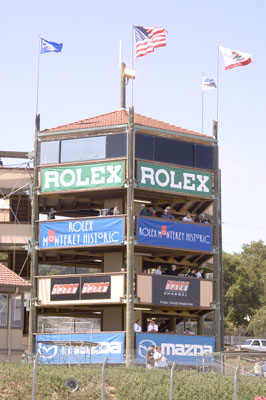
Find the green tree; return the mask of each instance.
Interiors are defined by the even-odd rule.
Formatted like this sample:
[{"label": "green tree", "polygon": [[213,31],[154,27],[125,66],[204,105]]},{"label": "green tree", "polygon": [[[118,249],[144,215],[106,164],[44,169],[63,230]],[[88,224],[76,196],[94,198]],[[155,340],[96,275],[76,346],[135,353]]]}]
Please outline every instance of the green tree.
[{"label": "green tree", "polygon": [[[265,305],[266,293],[266,247],[262,241],[257,241],[248,245],[244,245],[241,253],[232,255],[225,254],[223,259],[224,263],[224,289],[225,311],[225,321],[227,327],[247,328],[255,316],[257,311]],[[248,332],[252,332],[251,327]]]},{"label": "green tree", "polygon": [[263,338],[266,338],[266,305],[256,311],[254,315],[252,317],[247,330],[250,335]]}]

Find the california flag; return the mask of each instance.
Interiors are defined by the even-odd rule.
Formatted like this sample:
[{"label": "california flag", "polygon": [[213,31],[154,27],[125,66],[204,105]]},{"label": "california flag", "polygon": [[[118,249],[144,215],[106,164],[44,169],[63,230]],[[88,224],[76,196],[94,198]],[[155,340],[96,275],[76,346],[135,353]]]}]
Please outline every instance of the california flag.
[{"label": "california flag", "polygon": [[252,62],[251,58],[251,55],[250,55],[246,53],[240,52],[230,49],[219,46],[220,50],[223,55],[224,58],[225,70],[231,69],[239,66],[243,66],[247,65]]}]

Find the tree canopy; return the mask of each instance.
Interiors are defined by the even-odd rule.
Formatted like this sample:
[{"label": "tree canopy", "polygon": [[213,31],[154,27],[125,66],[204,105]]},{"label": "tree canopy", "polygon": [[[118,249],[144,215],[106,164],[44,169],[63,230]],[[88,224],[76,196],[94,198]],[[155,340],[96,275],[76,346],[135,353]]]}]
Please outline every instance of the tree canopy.
[{"label": "tree canopy", "polygon": [[250,244],[244,245],[240,254],[233,254],[223,253],[223,260],[224,284],[224,298],[225,320],[225,326],[227,330],[240,332],[255,336],[266,336],[266,247],[262,241],[257,241]]}]

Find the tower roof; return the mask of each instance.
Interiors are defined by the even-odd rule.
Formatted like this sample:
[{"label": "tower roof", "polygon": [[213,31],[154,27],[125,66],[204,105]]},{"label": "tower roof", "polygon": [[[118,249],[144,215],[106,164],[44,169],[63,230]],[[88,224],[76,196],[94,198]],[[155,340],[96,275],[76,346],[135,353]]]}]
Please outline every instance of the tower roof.
[{"label": "tower roof", "polygon": [[[124,125],[128,124],[128,111],[124,109],[120,109],[122,110],[115,111],[97,116],[81,120],[76,122],[70,123],[52,128],[43,130],[42,133],[50,133],[57,132],[55,133],[70,131],[92,129],[96,129],[101,127],[105,127]],[[210,137],[204,134],[194,131],[190,130],[161,121],[134,113],[134,121],[135,125],[152,128],[160,130],[171,131],[176,133],[180,133],[197,136],[206,137]]]}]

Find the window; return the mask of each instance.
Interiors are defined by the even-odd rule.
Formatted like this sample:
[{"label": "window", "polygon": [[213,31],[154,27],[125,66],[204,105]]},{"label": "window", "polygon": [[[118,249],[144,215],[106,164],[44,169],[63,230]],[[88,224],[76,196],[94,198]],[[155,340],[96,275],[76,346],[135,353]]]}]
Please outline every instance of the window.
[{"label": "window", "polygon": [[3,327],[7,327],[8,309],[8,296],[3,294],[0,294],[0,326]]},{"label": "window", "polygon": [[157,138],[156,136],[155,141],[155,150],[154,155],[155,161],[172,164],[188,166],[193,166],[194,157],[193,154],[193,144],[191,143],[181,141],[162,138]]},{"label": "window", "polygon": [[209,146],[200,145],[196,144],[198,145],[195,145],[195,167],[198,168],[213,169],[213,148]]},{"label": "window", "polygon": [[252,346],[260,346],[260,342],[258,340],[254,340],[252,344]]},{"label": "window", "polygon": [[148,135],[144,135],[137,133],[136,132],[135,141],[135,154],[136,158],[144,159],[149,160],[153,160],[154,158],[153,150],[154,140],[153,136]]},{"label": "window", "polygon": [[158,162],[183,166],[207,169],[213,170],[213,148],[210,146],[203,145],[177,139],[173,139],[150,135],[136,133],[135,144],[135,152],[136,158]]},{"label": "window", "polygon": [[116,134],[112,135],[107,135],[106,138],[106,158],[110,158],[121,157],[126,156],[126,134]]},{"label": "window", "polygon": [[106,136],[99,136],[97,137],[93,137],[77,139],[73,139],[63,140],[61,143],[61,162],[85,161],[89,160],[104,159],[106,158],[106,147],[105,149],[106,141]]},{"label": "window", "polygon": [[11,327],[15,328],[19,328],[22,327],[22,300],[21,295],[16,296],[12,297],[11,302]]},{"label": "window", "polygon": [[40,147],[40,164],[55,164],[59,163],[59,141],[48,141],[46,142],[41,142]]}]

